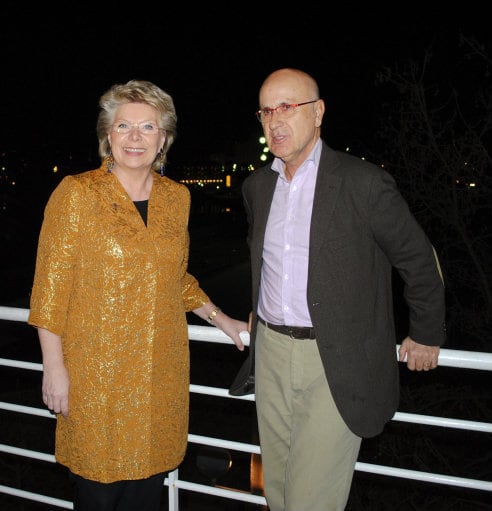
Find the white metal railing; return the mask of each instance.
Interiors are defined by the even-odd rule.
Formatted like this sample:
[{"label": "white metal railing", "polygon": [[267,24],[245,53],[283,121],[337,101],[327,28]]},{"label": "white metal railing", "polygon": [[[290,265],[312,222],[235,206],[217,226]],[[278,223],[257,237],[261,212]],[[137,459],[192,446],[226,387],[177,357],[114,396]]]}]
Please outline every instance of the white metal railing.
[{"label": "white metal railing", "polygon": [[[356,462],[356,470],[385,476],[401,478],[492,492],[492,482],[451,476],[443,474],[423,472],[373,464]],[[168,474],[164,484],[168,487],[168,502],[170,511],[179,511],[179,490],[185,490],[237,500],[266,507],[266,502],[263,496],[235,489],[204,485],[180,479],[178,469]],[[397,421],[492,434],[492,423],[396,412],[392,420]],[[457,350],[441,349],[439,357],[439,366],[488,371],[492,371],[492,353],[461,351]],[[222,439],[189,434],[188,441],[195,444],[217,447],[259,455],[260,451],[259,445],[230,441]],[[74,509],[71,502],[6,486],[0,484],[0,493],[48,504],[61,508]],[[188,325],[189,340],[226,344],[233,343],[228,337],[215,327]],[[254,401],[254,395],[242,396],[230,396],[227,389],[190,384],[190,392],[237,400]],[[23,449],[0,443],[0,452],[55,463],[54,455]],[[56,418],[47,410],[0,401],[0,409],[15,412],[50,418]],[[27,322],[29,309],[0,306],[0,320]],[[28,370],[42,371],[42,365],[36,363],[0,358],[0,366],[4,366]],[[249,335],[245,333],[243,337],[244,344],[249,346]]]}]

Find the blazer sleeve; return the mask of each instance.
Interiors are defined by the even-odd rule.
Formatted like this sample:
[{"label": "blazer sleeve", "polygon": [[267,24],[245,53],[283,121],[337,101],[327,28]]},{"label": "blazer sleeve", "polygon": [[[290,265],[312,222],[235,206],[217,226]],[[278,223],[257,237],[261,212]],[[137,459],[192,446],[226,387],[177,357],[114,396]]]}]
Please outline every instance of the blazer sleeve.
[{"label": "blazer sleeve", "polygon": [[373,179],[369,202],[371,227],[376,241],[388,258],[393,267],[398,271],[404,282],[404,296],[409,309],[409,336],[417,342],[428,345],[442,345],[445,340],[445,299],[444,284],[436,252],[427,236],[411,212],[406,202],[398,189],[392,175],[382,171]]}]

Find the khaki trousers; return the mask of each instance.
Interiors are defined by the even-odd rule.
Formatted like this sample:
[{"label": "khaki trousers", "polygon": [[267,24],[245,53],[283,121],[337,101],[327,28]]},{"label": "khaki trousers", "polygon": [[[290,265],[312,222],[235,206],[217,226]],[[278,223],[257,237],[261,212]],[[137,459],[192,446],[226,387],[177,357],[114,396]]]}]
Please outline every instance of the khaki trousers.
[{"label": "khaki trousers", "polygon": [[274,331],[259,323],[256,337],[255,366],[256,380],[255,384],[256,404],[266,500],[271,511],[344,511],[348,499],[354,470],[362,439],[350,431],[339,414],[330,392],[315,340],[296,340]]}]

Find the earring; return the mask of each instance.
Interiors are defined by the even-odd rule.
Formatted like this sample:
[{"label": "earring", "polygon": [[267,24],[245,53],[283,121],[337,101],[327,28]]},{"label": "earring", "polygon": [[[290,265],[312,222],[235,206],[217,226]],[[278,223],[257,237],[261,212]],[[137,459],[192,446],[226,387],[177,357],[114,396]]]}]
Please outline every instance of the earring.
[{"label": "earring", "polygon": [[161,157],[160,168],[159,173],[160,171],[160,175],[162,178],[165,174],[164,153],[162,148],[160,152]]},{"label": "earring", "polygon": [[111,173],[112,170],[114,165],[114,161],[111,151],[110,153],[105,159],[105,164],[107,172],[107,173]]}]

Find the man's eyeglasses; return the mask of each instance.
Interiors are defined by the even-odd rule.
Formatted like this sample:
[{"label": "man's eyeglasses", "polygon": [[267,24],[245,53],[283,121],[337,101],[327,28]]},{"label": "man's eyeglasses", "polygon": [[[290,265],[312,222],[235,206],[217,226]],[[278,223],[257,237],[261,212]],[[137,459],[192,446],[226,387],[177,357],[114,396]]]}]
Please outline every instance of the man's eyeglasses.
[{"label": "man's eyeglasses", "polygon": [[112,130],[120,134],[128,134],[134,129],[138,129],[141,134],[146,135],[157,135],[160,131],[165,132],[165,130],[159,127],[155,124],[151,122],[145,122],[132,124],[125,121],[118,121],[112,126]]},{"label": "man's eyeglasses", "polygon": [[278,112],[276,114],[282,118],[287,118],[293,116],[297,110],[298,107],[309,104],[317,102],[318,100],[305,101],[307,102],[290,104],[282,103],[276,107],[272,108],[266,107],[257,111],[256,116],[261,123],[270,121],[273,117],[274,112]]}]

